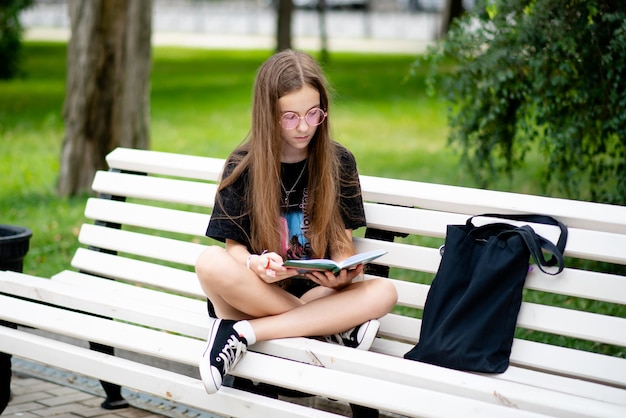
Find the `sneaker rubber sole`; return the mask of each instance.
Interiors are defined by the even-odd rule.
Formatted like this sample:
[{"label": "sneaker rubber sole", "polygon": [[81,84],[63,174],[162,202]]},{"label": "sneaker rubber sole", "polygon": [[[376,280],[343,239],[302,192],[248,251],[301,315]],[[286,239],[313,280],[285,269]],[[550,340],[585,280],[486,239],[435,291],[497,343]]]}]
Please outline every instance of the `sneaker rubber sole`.
[{"label": "sneaker rubber sole", "polygon": [[363,333],[362,338],[359,344],[354,348],[361,350],[369,350],[374,341],[380,327],[380,321],[374,319],[364,323],[361,327],[358,332]]},{"label": "sneaker rubber sole", "polygon": [[211,358],[211,349],[216,337],[222,319],[216,319],[211,326],[205,349],[203,351],[199,364],[199,372],[206,391],[209,394],[217,393],[222,384],[222,377],[217,370],[215,374],[210,362]]}]

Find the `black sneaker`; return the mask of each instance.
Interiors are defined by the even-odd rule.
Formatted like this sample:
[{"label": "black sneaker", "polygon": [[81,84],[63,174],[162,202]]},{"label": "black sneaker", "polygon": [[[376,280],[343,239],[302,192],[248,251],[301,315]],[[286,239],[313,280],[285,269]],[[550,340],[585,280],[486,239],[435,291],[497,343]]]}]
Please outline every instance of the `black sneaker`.
[{"label": "black sneaker", "polygon": [[378,320],[374,319],[366,322],[345,332],[323,337],[326,342],[334,343],[345,346],[362,350],[369,350],[377,334],[380,324]]},{"label": "black sneaker", "polygon": [[232,327],[238,321],[216,319],[211,326],[206,347],[200,360],[199,367],[200,374],[206,390],[210,394],[216,393],[222,385],[222,381],[224,377],[230,370],[234,368],[239,361],[247,351],[247,340],[242,336]]}]

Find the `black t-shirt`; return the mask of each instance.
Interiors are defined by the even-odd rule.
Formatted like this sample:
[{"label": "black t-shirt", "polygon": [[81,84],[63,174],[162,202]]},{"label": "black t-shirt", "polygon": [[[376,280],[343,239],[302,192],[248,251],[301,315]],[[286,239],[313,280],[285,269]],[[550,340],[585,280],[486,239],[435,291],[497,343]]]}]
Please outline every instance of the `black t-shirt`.
[{"label": "black t-shirt", "polygon": [[[310,251],[305,234],[308,221],[305,209],[307,194],[308,173],[306,168],[307,160],[291,164],[281,163],[282,195],[281,199],[283,235],[282,241],[287,258],[310,258]],[[215,199],[216,203],[206,232],[207,236],[223,242],[228,238],[247,246],[248,250],[252,252],[248,236],[250,229],[250,219],[245,197],[248,184],[248,174],[247,169],[232,185],[219,192]],[[365,216],[356,162],[352,152],[336,142],[336,147],[340,165],[341,186],[340,205],[341,215],[346,229],[354,229],[365,226]],[[225,166],[223,178],[229,177],[235,167],[230,159]]]}]

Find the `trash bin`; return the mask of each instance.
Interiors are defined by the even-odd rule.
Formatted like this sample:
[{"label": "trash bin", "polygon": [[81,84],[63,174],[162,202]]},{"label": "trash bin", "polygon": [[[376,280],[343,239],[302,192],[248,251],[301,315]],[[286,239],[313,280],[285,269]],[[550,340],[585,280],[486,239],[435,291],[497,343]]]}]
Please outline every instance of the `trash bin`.
[{"label": "trash bin", "polygon": [[[0,225],[0,270],[9,270],[18,272],[22,272],[23,268],[23,261],[29,249],[29,242],[33,232],[29,229],[24,227],[8,225]],[[11,355],[6,353],[0,353],[0,416],[10,400],[10,386],[12,373],[11,368]],[[5,326],[13,328],[18,328],[15,324],[0,320],[0,326]]]},{"label": "trash bin", "polygon": [[22,272],[23,266],[23,260],[29,249],[29,244],[32,233],[30,229],[20,226],[4,225],[0,225],[0,270],[9,270],[18,272]]}]

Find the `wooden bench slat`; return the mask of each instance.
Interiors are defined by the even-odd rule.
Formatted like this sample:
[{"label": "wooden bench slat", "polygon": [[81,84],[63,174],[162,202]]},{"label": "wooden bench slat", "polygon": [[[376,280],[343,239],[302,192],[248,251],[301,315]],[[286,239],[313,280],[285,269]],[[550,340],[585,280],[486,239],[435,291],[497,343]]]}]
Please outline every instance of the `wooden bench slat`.
[{"label": "wooden bench slat", "polygon": [[[535,409],[531,405],[535,403],[548,407],[537,411],[558,416],[563,414],[556,411],[563,407],[562,402],[574,394],[591,400],[618,405],[618,409],[626,406],[622,391],[615,389],[609,396],[602,385],[582,381],[572,387],[562,385],[570,380],[565,378],[554,379],[551,385],[545,385],[541,378],[545,374],[538,372],[532,372],[536,380],[522,385],[509,379],[500,379],[494,382],[493,376],[457,371],[427,364],[390,356],[379,357],[376,353],[346,349],[350,353],[337,362],[338,351],[335,346],[308,339],[281,339],[255,344],[254,349],[275,356],[287,356],[297,361],[311,361],[309,357],[314,357],[321,366],[336,367],[351,373],[367,373],[373,377],[386,378],[392,375],[394,380],[403,384],[432,389],[461,396],[465,396],[487,401],[497,394],[524,409]],[[584,413],[572,405],[564,408],[571,408],[578,413]],[[362,364],[369,364],[367,371],[362,370]],[[540,399],[545,396],[552,399]],[[592,409],[586,413],[594,413]]]},{"label": "wooden bench slat", "polygon": [[[102,199],[91,198],[86,202],[85,216],[90,219],[159,230],[186,234],[204,237],[210,217],[209,213],[205,214],[174,209],[163,208],[133,203]],[[177,222],[172,222],[173,218]]]},{"label": "wooden bench slat", "polygon": [[367,223],[369,227],[385,230],[391,230],[401,233],[423,235],[444,238],[447,224],[459,224],[464,223],[470,215],[447,213],[413,207],[394,206],[368,202],[364,202]]},{"label": "wooden bench slat", "polygon": [[83,244],[99,248],[103,248],[126,253],[194,266],[200,252],[206,247],[202,245],[190,242],[185,242],[174,239],[147,235],[135,232],[114,229],[95,225],[83,224],[79,234],[79,241]]},{"label": "wooden bench slat", "polygon": [[[72,259],[72,267],[93,274],[154,287],[185,295],[204,298],[205,296],[194,273],[152,263],[111,254],[79,248]],[[411,283],[400,280],[391,279],[399,290],[400,295],[399,304],[415,308],[423,308],[423,304],[430,286],[417,283]],[[376,276],[368,276],[369,279]],[[65,271],[58,274],[65,274]]]},{"label": "wooden bench slat", "polygon": [[[546,344],[528,341],[517,338],[514,341],[510,358],[511,364],[527,367],[537,370],[543,370],[595,381],[609,381],[614,385],[626,388],[626,360],[603,355],[565,348],[553,346]],[[401,357],[412,348],[419,338],[420,320],[396,315],[388,315],[381,319],[381,327],[380,336],[390,338],[398,338],[399,334],[406,343],[380,339],[376,340],[371,350],[393,356]],[[576,370],[571,370],[570,364],[578,364]]]},{"label": "wooden bench slat", "polygon": [[[555,277],[547,275],[536,268],[528,275],[526,287],[536,290],[587,298],[615,303],[626,303],[626,279],[620,276],[566,268],[563,273]],[[375,240],[367,240],[355,238],[356,246],[361,252],[376,249],[386,249],[391,252],[381,258],[381,264],[402,268],[409,268],[435,273],[440,259],[437,249],[406,245],[380,242]],[[86,252],[77,253],[78,260],[74,262],[73,266],[87,271],[102,272],[113,268],[121,273],[133,271],[126,265],[117,267],[115,262],[110,265],[105,261],[98,264],[103,268],[93,271],[90,267],[90,261],[79,262],[80,258],[88,257]],[[423,309],[426,294],[423,289],[414,294],[408,294],[403,290],[400,294],[400,304]],[[120,251],[130,251],[119,247],[111,248],[110,243],[108,248]],[[150,269],[153,265],[148,263],[145,267]],[[141,216],[141,210],[137,210],[137,216]],[[91,245],[100,246],[92,240]],[[107,257],[104,255],[94,255],[94,257]],[[167,274],[176,274],[174,269]],[[107,231],[113,235],[116,231]],[[409,288],[409,283],[403,288]],[[108,243],[117,242],[108,240]],[[171,251],[167,249],[162,252]]]},{"label": "wooden bench slat", "polygon": [[[560,347],[515,338],[513,344],[509,367],[505,373],[501,374],[488,375],[490,377],[576,395],[626,405],[626,397],[624,396],[626,364],[626,360],[605,355]],[[414,343],[406,343],[378,338],[374,343],[370,351],[400,358],[413,347]],[[608,382],[616,387],[612,388],[592,382]],[[570,367],[572,363],[580,365],[574,370]]]},{"label": "wooden bench slat", "polygon": [[[520,309],[517,326],[523,328],[593,341],[622,346],[626,346],[626,318],[613,317],[567,309],[524,302]],[[381,319],[381,335],[396,339],[402,339],[416,343],[419,339],[421,320],[400,315],[390,314]]]},{"label": "wooden bench slat", "polygon": [[82,271],[102,276],[154,287],[185,295],[205,298],[195,273],[157,264],[96,251],[89,250],[84,248],[78,248],[72,260],[72,266]]},{"label": "wooden bench slat", "polygon": [[[527,277],[525,287],[529,289],[564,295],[620,304],[626,304],[626,280],[621,276],[567,268],[556,277],[547,275],[535,268]],[[419,309],[423,309],[430,286],[422,284],[409,282],[401,279],[403,275],[392,271],[390,276],[396,279],[394,283],[399,291],[399,298],[398,302],[400,305]]]},{"label": "wooden bench slat", "polygon": [[531,303],[523,303],[520,309],[517,323],[519,327],[557,334],[622,346],[626,346],[626,318],[621,318],[598,314]]},{"label": "wooden bench slat", "polygon": [[375,263],[392,267],[430,272],[435,273],[441,259],[437,249],[432,248],[381,241],[378,240],[355,237],[354,241],[357,251],[362,252],[381,249],[389,252],[376,260]]},{"label": "wooden bench slat", "polygon": [[[626,359],[577,350],[569,349],[515,338],[512,349],[511,361],[518,366],[527,366],[531,368],[539,368],[544,371],[553,372],[558,375],[573,376],[579,379],[586,379],[592,381],[606,382],[622,389],[626,388]],[[622,403],[626,404],[626,398],[621,390]],[[577,366],[575,371],[570,368],[573,361]]]},{"label": "wooden bench slat", "polygon": [[[0,327],[0,349],[20,357],[42,362],[51,366],[61,368],[133,389],[158,395],[171,401],[223,415],[247,418],[256,418],[264,415],[283,418],[300,417],[305,418],[340,417],[340,415],[313,409],[295,404],[225,387],[216,394],[208,397],[200,380],[187,376],[76,346],[16,330]],[[92,367],[94,363],[104,366],[97,368]]]},{"label": "wooden bench slat", "polygon": [[407,316],[391,313],[379,319],[381,323],[379,334],[384,337],[388,338],[397,339],[414,343],[418,341],[420,333],[421,319],[413,318]]},{"label": "wooden bench slat", "polygon": [[[534,265],[526,280],[525,287],[530,289],[614,303],[626,304],[626,277],[618,275],[570,268],[565,268],[563,272],[556,276],[547,275]],[[438,269],[441,259],[438,249],[398,243],[386,243],[369,240],[365,241],[359,238],[355,238],[355,245],[359,251],[367,251],[381,248],[390,252],[379,259],[381,264],[404,269],[415,270],[433,274],[433,278]],[[426,297],[408,302],[400,295],[403,304],[422,308]]]},{"label": "wooden bench slat", "polygon": [[555,391],[568,393],[585,398],[597,399],[620,405],[626,405],[626,399],[623,395],[623,390],[616,387],[614,388],[598,383],[591,383],[587,381],[560,375],[556,371],[554,374],[520,367],[512,365],[504,373],[491,376],[493,379],[509,381],[543,388]]},{"label": "wooden bench slat", "polygon": [[150,305],[156,305],[186,312],[191,312],[195,314],[200,314],[200,318],[204,319],[207,312],[205,300],[191,298],[186,296],[169,293],[112,280],[67,270],[53,276],[50,280],[68,285],[78,289],[83,289],[92,292],[100,292],[111,295],[117,299],[122,298],[149,302]]},{"label": "wooden bench slat", "polygon": [[608,232],[592,231],[571,228],[569,231],[568,244],[564,253],[567,256],[619,264],[626,265],[626,257],[625,253],[622,249],[624,248],[626,235]]},{"label": "wooden bench slat", "polygon": [[566,268],[562,273],[557,276],[550,276],[543,273],[535,266],[531,272],[527,275],[525,287],[530,289],[576,297],[621,304],[626,304],[626,277],[617,275],[570,268]]},{"label": "wooden bench slat", "polygon": [[110,168],[130,171],[182,177],[214,181],[218,179],[222,171],[225,160],[217,158],[204,157],[144,150],[121,148],[117,148],[107,155],[106,160]]},{"label": "wooden bench slat", "polygon": [[[40,279],[32,276],[24,275],[20,277],[13,275],[6,275],[2,280],[3,289],[14,295],[48,303],[58,306],[65,306],[80,311],[87,312],[105,317],[110,317],[146,326],[167,330],[174,330],[178,333],[190,336],[201,337],[206,335],[207,331],[205,327],[208,321],[208,316],[205,311],[180,310],[171,306],[162,306],[157,303],[152,302],[147,298],[132,298],[127,295],[121,295],[110,290],[95,292],[84,288],[66,284],[59,281],[55,282],[49,279]],[[30,322],[23,325],[35,326]],[[72,337],[80,338],[77,334]],[[78,333],[86,330],[77,330]]]},{"label": "wooden bench slat", "polygon": [[[86,315],[68,310],[40,304],[36,305],[14,298],[5,297],[0,295],[2,318],[12,322],[81,340],[91,341],[143,354],[150,355],[186,364],[195,364],[200,357],[204,344],[201,340],[163,332],[126,323],[111,320],[101,317]],[[21,312],[19,316],[14,313],[24,309],[29,306],[28,312]],[[189,363],[190,358],[194,359],[194,363]],[[60,287],[60,282],[55,285]]]},{"label": "wooden bench slat", "polygon": [[[369,226],[383,230],[390,230],[405,233],[422,235],[441,238],[445,238],[447,225],[463,225],[471,215],[465,214],[444,213],[431,210],[366,203],[366,216]],[[611,232],[593,231],[568,226],[568,239],[565,254],[572,257],[584,258],[621,264],[626,264],[626,253],[621,249],[626,248],[626,235]],[[553,226],[504,220],[494,218],[480,217],[474,221],[474,225],[480,225],[490,222],[505,222],[515,225],[529,224],[539,234],[556,243],[559,229]]]},{"label": "wooden bench slat", "polygon": [[[154,287],[190,296],[204,298],[205,296],[194,273],[152,263],[111,254],[79,248],[72,259],[72,267],[91,274]],[[399,290],[400,295],[399,304],[405,306],[422,309],[430,286],[417,283],[411,283],[400,280],[391,279]],[[368,276],[369,280],[376,276]],[[66,274],[65,271],[58,274]]]},{"label": "wooden bench slat", "polygon": [[429,285],[417,283],[413,283],[401,280],[389,279],[393,282],[398,292],[398,305],[399,305],[411,308],[422,309],[428,293],[430,289]]},{"label": "wooden bench slat", "polygon": [[622,206],[595,203],[514,193],[419,182],[364,176],[360,177],[365,200],[404,206],[411,206],[448,212],[468,214],[499,213],[537,213],[537,208],[542,208],[541,213],[555,217],[572,228],[590,229],[622,234],[626,233],[626,207]]},{"label": "wooden bench slat", "polygon": [[103,194],[136,198],[208,207],[213,207],[216,185],[207,183],[185,181],[177,179],[163,178],[121,173],[102,171],[98,171],[94,178],[92,189],[97,192]]}]

